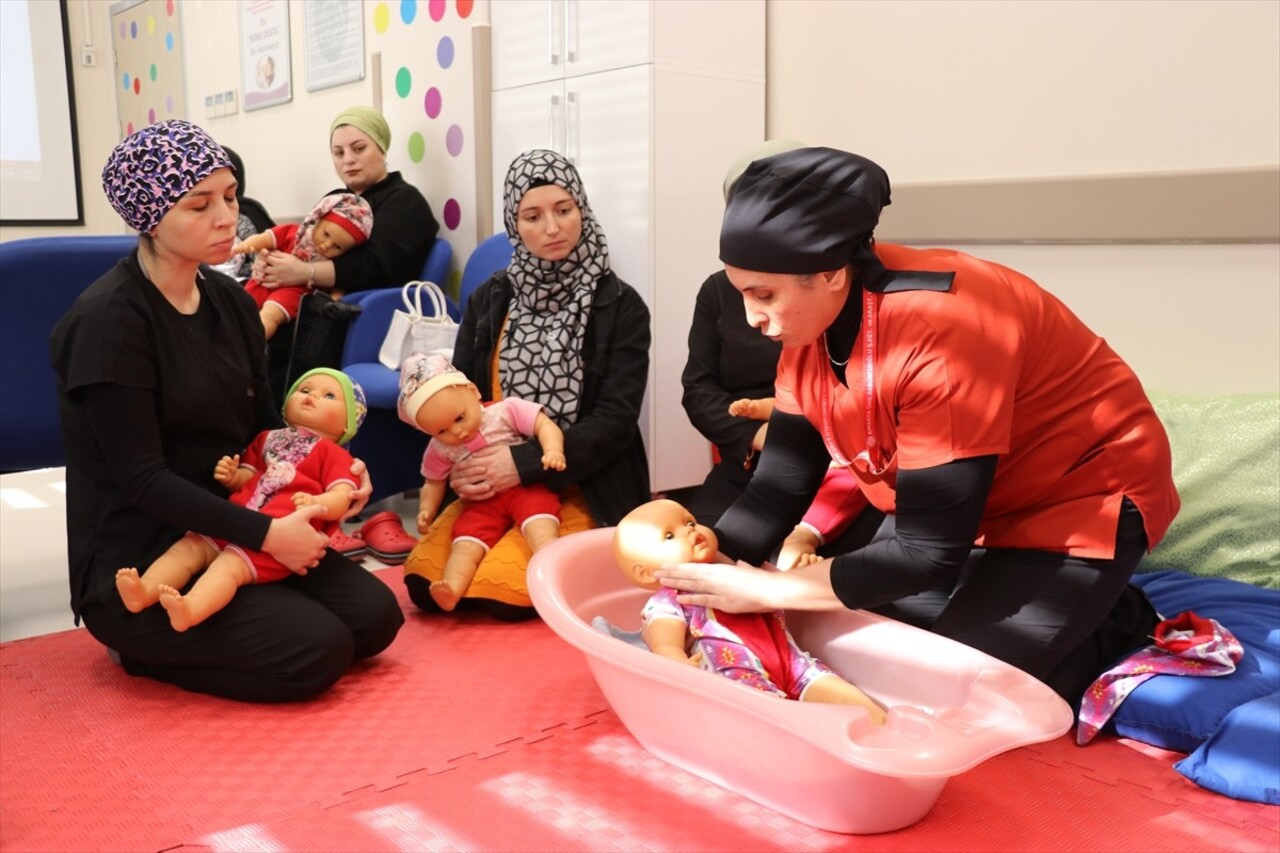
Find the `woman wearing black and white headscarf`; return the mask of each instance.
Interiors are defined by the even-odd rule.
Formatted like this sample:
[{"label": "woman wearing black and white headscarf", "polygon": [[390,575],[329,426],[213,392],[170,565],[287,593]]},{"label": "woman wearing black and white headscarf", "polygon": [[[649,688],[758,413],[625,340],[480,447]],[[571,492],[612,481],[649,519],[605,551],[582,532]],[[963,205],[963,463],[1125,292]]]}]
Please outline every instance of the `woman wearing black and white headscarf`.
[{"label": "woman wearing black and white headscarf", "polygon": [[[504,184],[504,219],[515,252],[508,267],[480,286],[469,299],[454,351],[454,365],[475,381],[486,401],[512,396],[538,402],[565,431],[566,470],[544,471],[538,444],[488,448],[455,467],[450,486],[464,499],[483,500],[518,484],[543,482],[562,495],[562,535],[598,525],[610,525],[650,497],[647,459],[638,426],[649,366],[650,315],[641,297],[611,271],[606,240],[592,212],[576,168],[560,155],[543,149],[522,153],[511,165]],[[534,615],[523,578],[530,552],[517,531],[512,531],[486,556],[465,598],[503,617],[522,618]],[[413,601],[425,610],[438,610],[426,589],[442,574],[457,506],[446,510],[406,562],[406,585]]]}]

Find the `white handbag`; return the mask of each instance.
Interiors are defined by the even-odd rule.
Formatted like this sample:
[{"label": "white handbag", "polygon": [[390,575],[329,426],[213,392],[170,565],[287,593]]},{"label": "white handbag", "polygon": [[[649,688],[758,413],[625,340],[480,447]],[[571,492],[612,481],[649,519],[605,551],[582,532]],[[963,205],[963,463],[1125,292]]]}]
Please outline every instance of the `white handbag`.
[{"label": "white handbag", "polygon": [[[432,282],[421,281],[407,283],[402,289],[405,310],[394,310],[389,328],[379,351],[379,362],[390,369],[398,370],[405,359],[414,354],[439,353],[451,361],[459,325],[448,316],[446,298],[440,287]],[[428,315],[423,312],[423,296],[424,292],[433,310]]]}]

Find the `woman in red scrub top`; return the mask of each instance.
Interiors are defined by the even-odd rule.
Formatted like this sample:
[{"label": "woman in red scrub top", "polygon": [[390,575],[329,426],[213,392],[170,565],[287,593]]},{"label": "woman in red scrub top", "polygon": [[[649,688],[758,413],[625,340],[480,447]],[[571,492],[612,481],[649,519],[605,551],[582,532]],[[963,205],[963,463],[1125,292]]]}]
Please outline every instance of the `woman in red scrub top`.
[{"label": "woman in red scrub top", "polygon": [[758,565],[804,514],[831,460],[848,466],[873,505],[889,515],[868,546],[785,573],[731,565],[668,568],[658,574],[686,602],[736,612],[791,609],[865,608],[917,625],[984,651],[1043,680],[1074,705],[1092,680],[1120,655],[1147,642],[1158,616],[1129,580],[1142,555],[1160,540],[1178,509],[1167,436],[1133,371],[1056,298],[1014,270],[957,252],[876,243],[871,235],[891,195],[887,174],[873,162],[848,152],[810,147],[755,161],[741,178],[725,210],[720,257],[754,327],[783,345],[766,445],[751,485],[716,525],[723,554]]}]

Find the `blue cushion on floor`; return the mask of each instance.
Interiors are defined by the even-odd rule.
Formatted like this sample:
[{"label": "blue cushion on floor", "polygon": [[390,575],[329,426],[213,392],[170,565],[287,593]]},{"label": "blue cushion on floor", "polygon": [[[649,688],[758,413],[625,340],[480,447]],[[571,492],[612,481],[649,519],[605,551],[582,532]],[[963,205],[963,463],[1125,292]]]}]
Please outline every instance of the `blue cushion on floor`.
[{"label": "blue cushion on floor", "polygon": [[[1280,590],[1262,588],[1223,578],[1195,577],[1182,572],[1165,571],[1134,575],[1133,583],[1143,588],[1159,612],[1167,618],[1189,609],[1203,617],[1215,619],[1235,635],[1245,649],[1234,673],[1215,677],[1158,675],[1139,685],[1122,704],[1108,725],[1116,734],[1167,749],[1190,753],[1215,733],[1234,709],[1280,690]],[[1280,719],[1272,723],[1276,738],[1280,738]]]},{"label": "blue cushion on floor", "polygon": [[1203,787],[1234,798],[1280,806],[1280,693],[1272,693],[1235,708],[1225,718],[1214,734],[1189,756],[1174,765],[1180,773]]}]

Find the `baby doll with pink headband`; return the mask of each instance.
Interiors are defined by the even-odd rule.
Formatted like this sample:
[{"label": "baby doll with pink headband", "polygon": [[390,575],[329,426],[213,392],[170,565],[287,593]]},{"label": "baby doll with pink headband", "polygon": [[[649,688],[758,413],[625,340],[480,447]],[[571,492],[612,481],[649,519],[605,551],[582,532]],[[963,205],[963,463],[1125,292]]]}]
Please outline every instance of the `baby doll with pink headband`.
[{"label": "baby doll with pink headband", "polygon": [[[371,233],[373,218],[372,210],[367,201],[353,193],[334,193],[322,198],[300,225],[279,225],[236,244],[232,251],[237,254],[278,250],[290,253],[304,261],[330,260],[365,242]],[[259,307],[266,338],[270,339],[280,326],[296,317],[302,296],[314,285],[314,274],[307,285],[289,285],[270,288],[253,277],[244,285]]]}]

